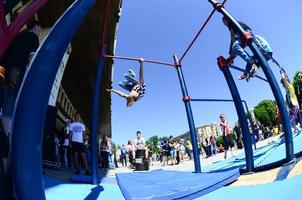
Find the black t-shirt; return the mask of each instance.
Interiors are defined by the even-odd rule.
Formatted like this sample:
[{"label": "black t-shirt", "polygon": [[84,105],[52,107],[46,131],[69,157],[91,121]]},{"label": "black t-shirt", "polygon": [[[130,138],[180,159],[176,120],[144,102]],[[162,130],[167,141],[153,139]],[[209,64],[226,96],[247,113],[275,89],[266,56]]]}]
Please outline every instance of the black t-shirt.
[{"label": "black t-shirt", "polygon": [[1,62],[6,71],[6,78],[10,78],[11,77],[12,69],[18,70],[20,74],[20,79],[22,80],[26,67],[29,61],[29,56],[31,52],[35,52],[39,46],[39,40],[38,36],[34,33],[29,31],[21,31],[17,36],[8,49],[3,58]]}]

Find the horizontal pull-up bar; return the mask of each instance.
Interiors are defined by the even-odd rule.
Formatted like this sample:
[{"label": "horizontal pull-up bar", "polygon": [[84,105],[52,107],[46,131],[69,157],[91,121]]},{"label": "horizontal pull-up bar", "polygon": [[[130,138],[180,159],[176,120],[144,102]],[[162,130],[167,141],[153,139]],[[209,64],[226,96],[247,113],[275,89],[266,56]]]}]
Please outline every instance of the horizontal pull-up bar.
[{"label": "horizontal pull-up bar", "polygon": [[[104,58],[108,58],[119,59],[124,60],[135,61],[139,61],[140,59],[141,58],[126,57],[120,56],[104,55],[103,56]],[[152,60],[144,59],[144,62],[156,64],[163,65],[171,66],[175,67],[175,64],[173,64],[165,62],[158,61]]]},{"label": "horizontal pull-up bar", "polygon": [[[243,72],[244,72],[246,71],[236,66],[232,65],[229,66],[229,67],[236,70]],[[255,77],[266,82],[268,82],[266,79],[260,76],[256,75]]]},{"label": "horizontal pull-up bar", "polygon": [[[203,102],[234,102],[234,100],[232,99],[190,99],[190,101],[194,101],[198,102],[196,101]],[[244,104],[246,108],[247,112],[249,112],[249,110],[247,104],[245,100],[241,100]]]}]

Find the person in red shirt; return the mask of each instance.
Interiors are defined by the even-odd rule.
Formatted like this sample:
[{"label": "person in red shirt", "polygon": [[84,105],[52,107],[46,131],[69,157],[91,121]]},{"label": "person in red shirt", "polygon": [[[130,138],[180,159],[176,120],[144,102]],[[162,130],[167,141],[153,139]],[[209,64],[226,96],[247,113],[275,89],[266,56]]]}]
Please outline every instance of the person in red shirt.
[{"label": "person in red shirt", "polygon": [[224,157],[226,160],[227,156],[227,153],[230,147],[231,154],[233,157],[233,152],[232,148],[234,147],[234,143],[232,138],[231,137],[230,132],[230,128],[228,127],[225,114],[220,114],[220,124],[221,132],[223,137],[224,145],[224,149],[225,153]]}]

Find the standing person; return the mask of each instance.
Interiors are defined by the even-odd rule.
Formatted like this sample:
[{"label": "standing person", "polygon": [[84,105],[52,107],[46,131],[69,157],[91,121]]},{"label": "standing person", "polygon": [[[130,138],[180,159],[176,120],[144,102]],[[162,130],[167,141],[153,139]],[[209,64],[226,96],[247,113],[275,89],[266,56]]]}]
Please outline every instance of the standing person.
[{"label": "standing person", "polygon": [[164,138],[160,143],[161,154],[162,160],[162,165],[165,166],[165,164],[168,164],[167,156],[168,150],[168,143],[166,138]]},{"label": "standing person", "polygon": [[298,120],[300,124],[300,128],[302,125],[302,109],[301,111],[302,107],[302,73],[299,73],[297,77],[298,77],[298,81],[297,92],[296,91],[298,100],[299,103],[299,106],[300,110],[298,114],[299,120]]},{"label": "standing person", "polygon": [[[245,67],[245,72],[241,75],[239,77],[240,80],[245,79],[250,77],[250,75],[255,76],[258,70],[257,61],[254,57],[249,55],[244,49],[245,45],[242,40],[239,33],[237,33],[233,27],[231,25],[229,21],[226,17],[223,17],[222,20],[224,25],[227,26],[230,32],[231,36],[231,40],[229,54],[232,56],[240,56],[243,60],[247,62],[246,69]],[[253,35],[252,31],[252,29],[247,25],[242,22],[237,21],[242,27],[245,31],[251,33],[254,37],[255,41],[261,52],[265,58],[267,60],[271,59],[273,53],[271,48],[268,42],[261,36],[257,35]]]},{"label": "standing person", "polygon": [[107,170],[109,169],[109,149],[108,138],[106,134],[104,134],[100,143],[100,162],[101,168],[105,168],[103,169]]},{"label": "standing person", "polygon": [[168,142],[170,155],[171,165],[175,165],[176,163],[176,149],[175,144],[176,146],[174,139],[172,135],[169,137],[169,138]]},{"label": "standing person", "polygon": [[109,155],[109,167],[110,169],[114,169],[116,168],[115,161],[115,154],[114,150],[115,146],[114,148],[111,138],[108,137],[107,139],[108,143]]},{"label": "standing person", "polygon": [[133,152],[133,157],[136,158],[135,155],[136,155],[136,151],[139,150],[144,150],[145,152],[145,158],[148,158],[148,150],[146,146],[144,137],[142,135],[141,131],[137,131],[135,140],[134,141],[134,146],[135,150]]},{"label": "standing person", "polygon": [[55,132],[54,136],[54,140],[55,150],[54,155],[55,153],[56,163],[55,161],[56,165],[55,168],[60,168],[60,141],[57,134]]},{"label": "standing person", "polygon": [[226,160],[227,156],[227,153],[230,147],[231,154],[233,157],[233,149],[232,149],[234,145],[230,134],[230,130],[227,124],[226,116],[224,114],[220,114],[220,126],[223,137],[224,145],[224,149],[225,153],[224,157]]},{"label": "standing person", "polygon": [[127,154],[128,154],[126,146],[123,144],[121,148],[120,161],[121,162],[123,167],[125,167],[123,166],[127,167]]},{"label": "standing person", "polygon": [[70,125],[70,121],[71,123],[70,119],[66,119],[65,122],[66,126],[65,124],[64,133],[64,140],[62,146],[63,153],[62,156],[63,157],[62,162],[62,166],[66,168],[68,167],[70,159],[69,154],[70,154],[69,151],[69,141]]},{"label": "standing person", "polygon": [[140,65],[139,80],[135,80],[135,75],[132,70],[129,70],[128,74],[125,75],[126,81],[120,83],[120,86],[130,92],[129,94],[124,94],[126,93],[113,89],[107,89],[108,92],[112,92],[126,99],[126,106],[129,107],[133,105],[133,103],[137,101],[144,96],[145,92],[145,87],[144,76],[143,67],[144,59],[140,58],[139,61]]},{"label": "standing person", "polygon": [[213,155],[213,153],[216,157],[216,148],[217,148],[216,144],[217,140],[214,134],[215,133],[211,133],[210,140],[209,138],[210,142],[211,148],[210,146],[211,151],[211,155]]},{"label": "standing person", "polygon": [[131,140],[128,140],[127,147],[129,162],[130,163],[129,167],[131,168],[135,167],[133,166],[134,156],[133,158],[134,152],[133,154],[134,150],[134,145],[133,145]]},{"label": "standing person", "polygon": [[181,142],[180,140],[179,153],[180,161],[181,163],[184,162],[185,154],[185,147],[182,140]]},{"label": "standing person", "polygon": [[27,25],[28,29],[19,33],[8,49],[1,61],[2,66],[5,68],[6,74],[6,78],[3,90],[3,115],[2,119],[5,133],[8,135],[15,103],[17,95],[25,73],[26,67],[29,63],[31,58],[39,46],[39,37],[41,30],[40,24],[36,21],[33,21]]},{"label": "standing person", "polygon": [[296,122],[299,110],[299,105],[298,100],[296,96],[295,91],[293,86],[290,82],[287,75],[283,74],[282,73],[281,83],[284,88],[285,88],[286,92],[286,100],[289,110],[289,116],[291,125],[294,130],[295,131],[301,130],[300,129],[296,124]]},{"label": "standing person", "polygon": [[192,156],[193,150],[192,144],[190,140],[186,140],[186,145],[185,145],[187,156],[188,154],[189,160],[193,159],[193,154]]},{"label": "standing person", "polygon": [[235,121],[235,125],[233,131],[236,135],[236,139],[237,139],[236,141],[238,149],[242,149],[243,148],[242,135],[240,126],[237,121],[236,123]]},{"label": "standing person", "polygon": [[75,122],[71,123],[70,126],[70,136],[71,146],[74,158],[73,158],[75,170],[76,175],[80,174],[80,170],[78,160],[80,154],[80,157],[86,170],[86,175],[90,175],[90,171],[89,170],[87,161],[85,155],[85,148],[84,144],[85,132],[86,130],[84,125],[80,120],[80,115],[81,114],[77,113],[75,115]]}]

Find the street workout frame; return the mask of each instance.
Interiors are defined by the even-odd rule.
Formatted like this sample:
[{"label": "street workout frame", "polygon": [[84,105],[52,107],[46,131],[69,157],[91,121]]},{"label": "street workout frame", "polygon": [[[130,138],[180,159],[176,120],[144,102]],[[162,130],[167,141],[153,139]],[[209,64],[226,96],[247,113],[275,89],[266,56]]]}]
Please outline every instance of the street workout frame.
[{"label": "street workout frame", "polygon": [[[31,64],[28,72],[25,76],[16,101],[12,125],[12,130],[10,160],[10,167],[17,199],[28,200],[37,199],[42,200],[46,199],[45,197],[42,172],[42,143],[44,122],[46,114],[49,96],[61,60],[68,45],[83,19],[94,4],[96,0],[76,0],[63,14],[53,27],[39,48]],[[146,60],[146,62],[174,66],[177,71],[183,96],[183,101],[185,105],[192,142],[194,159],[195,173],[201,173],[201,169],[195,128],[190,101],[183,74],[181,62],[199,35],[205,27],[212,15],[217,11],[229,20],[231,25],[241,36],[259,62],[264,72],[267,81],[271,88],[280,111],[283,126],[285,132],[286,162],[290,162],[294,160],[293,147],[293,143],[288,114],[282,94],[275,78],[268,64],[261,53],[251,35],[244,31],[234,18],[224,9],[223,5],[226,1],[219,3],[213,0],[209,0],[214,8],[211,14],[191,43],[180,60],[174,54],[174,64],[171,64],[158,61]],[[218,57],[218,65],[224,75],[231,93],[236,109],[240,125],[242,129],[246,161],[246,172],[254,172],[253,155],[251,137],[249,136],[248,125],[241,99],[237,88],[229,69],[230,64],[222,57]],[[99,103],[100,88],[104,64],[104,60],[109,58],[105,54],[107,49],[103,38],[101,55],[99,61],[93,102],[92,133],[91,137],[92,165],[92,183],[96,184],[100,181],[97,172],[97,139]],[[108,11],[110,0],[107,0],[104,15],[108,15]],[[103,36],[107,33],[106,32],[107,21],[105,19]],[[31,155],[30,159],[23,155]],[[127,60],[137,60],[131,58]]]}]

